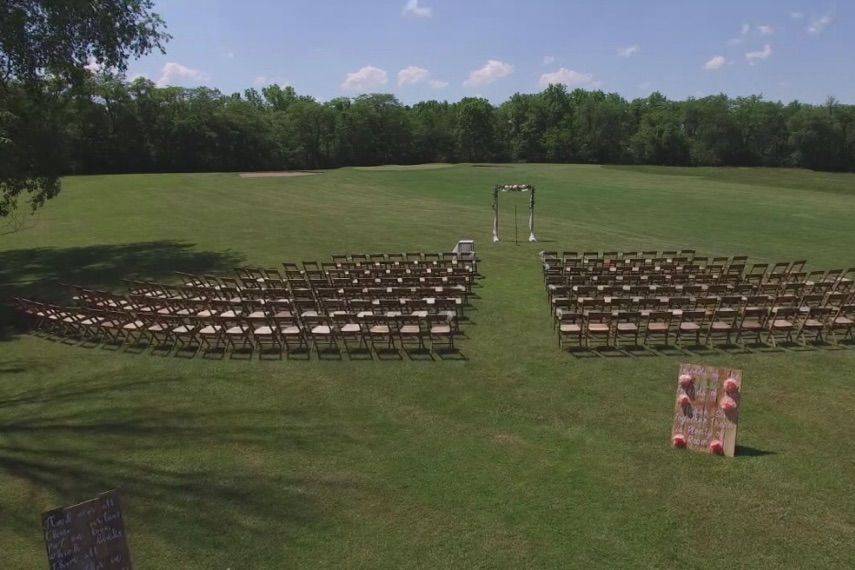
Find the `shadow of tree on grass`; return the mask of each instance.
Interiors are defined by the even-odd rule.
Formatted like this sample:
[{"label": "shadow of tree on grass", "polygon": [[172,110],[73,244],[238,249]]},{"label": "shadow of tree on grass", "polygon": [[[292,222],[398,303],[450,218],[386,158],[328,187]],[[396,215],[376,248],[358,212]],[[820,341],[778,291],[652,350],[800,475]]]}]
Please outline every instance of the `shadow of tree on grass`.
[{"label": "shadow of tree on grass", "polygon": [[219,252],[193,250],[195,244],[176,241],[153,241],[121,244],[63,248],[38,248],[0,251],[0,340],[7,340],[14,333],[13,314],[8,305],[10,299],[15,296],[31,297],[56,302],[68,302],[70,292],[60,284],[65,283],[103,289],[122,289],[123,279],[158,280],[173,281],[175,272],[200,273],[219,273],[232,270],[244,261],[243,256],[231,251]]},{"label": "shadow of tree on grass", "polygon": [[[66,382],[9,393],[14,387],[0,385],[0,480],[7,489],[25,489],[28,496],[2,507],[4,532],[14,533],[32,545],[34,553],[42,548],[38,521],[41,510],[84,500],[113,487],[122,490],[133,550],[134,533],[148,541],[162,541],[187,554],[189,563],[208,565],[218,555],[251,562],[254,556],[274,557],[293,534],[307,525],[318,524],[319,514],[314,496],[356,487],[354,482],[344,478],[307,478],[290,469],[287,473],[278,470],[280,457],[304,451],[312,452],[351,443],[351,438],[334,427],[315,423],[299,414],[268,409],[208,406],[202,411],[188,402],[165,406],[148,404],[146,394],[170,389],[180,381],[174,379],[95,381]],[[277,451],[270,465],[263,457],[272,450]],[[265,544],[268,552],[253,552]]]}]

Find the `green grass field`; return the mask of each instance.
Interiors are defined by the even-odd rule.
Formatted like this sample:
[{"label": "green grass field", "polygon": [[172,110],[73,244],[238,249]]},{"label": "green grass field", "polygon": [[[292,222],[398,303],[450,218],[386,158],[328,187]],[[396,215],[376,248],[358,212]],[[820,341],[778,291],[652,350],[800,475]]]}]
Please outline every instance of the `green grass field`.
[{"label": "green grass field", "polygon": [[[320,259],[339,252],[449,250],[461,236],[477,240],[484,276],[459,345],[466,361],[209,361],[83,348],[7,330],[0,347],[0,567],[41,568],[47,564],[38,519],[42,510],[83,500],[112,487],[123,489],[132,556],[138,568],[614,566],[618,567],[855,567],[855,349],[577,358],[556,349],[537,254],[540,249],[573,250],[692,248],[707,254],[742,254],[768,262],[805,258],[817,269],[855,266],[855,175],[784,170],[518,165],[483,167],[463,165],[432,169],[344,169],[295,178],[240,179],[236,174],[136,175],[68,178],[61,194],[19,230],[0,236],[0,294],[56,295],[56,281],[118,288],[126,276],[170,280],[172,271],[219,272],[238,266]],[[672,450],[669,441],[676,372],[682,360],[744,369],[744,402],[739,437],[741,454],[732,460]],[[513,243],[513,206],[518,204],[523,238],[527,197],[501,197],[503,244],[489,244],[491,186],[500,182],[536,184],[538,244]]]}]

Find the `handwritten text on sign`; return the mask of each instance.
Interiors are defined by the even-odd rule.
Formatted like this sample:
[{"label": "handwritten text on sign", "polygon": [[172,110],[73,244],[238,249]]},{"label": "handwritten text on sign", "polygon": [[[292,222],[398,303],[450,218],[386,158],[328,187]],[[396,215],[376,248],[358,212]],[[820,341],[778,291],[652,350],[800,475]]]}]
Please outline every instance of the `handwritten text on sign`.
[{"label": "handwritten text on sign", "polygon": [[694,450],[733,457],[735,452],[736,434],[741,403],[742,371],[736,369],[720,368],[691,364],[681,364],[679,374],[672,432],[672,442],[677,447],[683,447]]},{"label": "handwritten text on sign", "polygon": [[131,564],[119,498],[116,491],[108,491],[91,500],[73,506],[60,508],[42,514],[42,523],[49,564],[52,570],[104,569],[109,570],[131,570]]}]

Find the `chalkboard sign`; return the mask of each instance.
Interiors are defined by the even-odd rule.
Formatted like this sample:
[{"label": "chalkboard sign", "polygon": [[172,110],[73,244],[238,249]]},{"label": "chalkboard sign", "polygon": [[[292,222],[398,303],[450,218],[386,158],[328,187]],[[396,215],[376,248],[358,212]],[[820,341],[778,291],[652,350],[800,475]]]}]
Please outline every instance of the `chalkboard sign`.
[{"label": "chalkboard sign", "polygon": [[733,457],[735,452],[737,427],[741,405],[742,371],[737,369],[719,368],[693,364],[681,364],[679,373],[672,431],[672,443],[675,447]]},{"label": "chalkboard sign", "polygon": [[123,516],[117,491],[113,490],[102,494],[95,498],[76,505],[55,509],[42,514],[42,524],[49,563],[51,570],[85,570],[93,569],[116,570],[130,570],[132,566],[125,533]]}]

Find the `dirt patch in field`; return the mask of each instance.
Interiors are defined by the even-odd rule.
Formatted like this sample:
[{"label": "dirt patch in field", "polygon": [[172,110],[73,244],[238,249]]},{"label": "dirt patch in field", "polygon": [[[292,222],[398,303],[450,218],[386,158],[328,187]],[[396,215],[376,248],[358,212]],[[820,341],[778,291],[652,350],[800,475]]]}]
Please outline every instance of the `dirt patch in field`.
[{"label": "dirt patch in field", "polygon": [[257,172],[239,173],[240,178],[258,178],[281,177],[294,177],[321,174],[321,172],[313,171],[271,171],[267,172]]},{"label": "dirt patch in field", "polygon": [[429,170],[451,168],[457,165],[450,163],[429,163],[427,164],[405,165],[392,165],[370,166],[354,167],[355,170],[370,171],[396,171],[419,170]]}]

